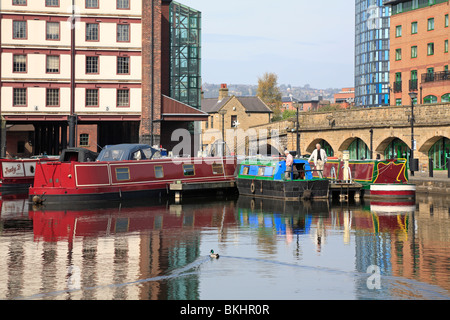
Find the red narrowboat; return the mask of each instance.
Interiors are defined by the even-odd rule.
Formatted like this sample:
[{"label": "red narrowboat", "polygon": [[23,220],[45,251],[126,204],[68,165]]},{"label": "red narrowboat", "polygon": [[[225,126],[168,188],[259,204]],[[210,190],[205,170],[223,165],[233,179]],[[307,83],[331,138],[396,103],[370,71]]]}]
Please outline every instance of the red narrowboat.
[{"label": "red narrowboat", "polygon": [[161,156],[160,151],[147,145],[137,144],[120,144],[122,145],[106,146],[94,161],[83,156],[83,151],[79,149],[64,151],[59,162],[37,163],[34,185],[29,191],[29,199],[35,203],[56,203],[65,201],[124,200],[135,198],[148,199],[167,196],[171,193],[170,184],[195,184],[199,187],[193,193],[204,195],[212,184],[220,182],[229,182],[230,188],[234,188],[234,174],[237,160],[233,157],[187,158],[170,158]]}]

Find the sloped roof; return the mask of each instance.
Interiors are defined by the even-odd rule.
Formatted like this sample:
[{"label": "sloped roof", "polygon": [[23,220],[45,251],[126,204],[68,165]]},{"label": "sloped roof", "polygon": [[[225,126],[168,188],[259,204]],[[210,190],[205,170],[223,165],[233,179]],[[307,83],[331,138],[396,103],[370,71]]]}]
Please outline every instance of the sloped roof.
[{"label": "sloped roof", "polygon": [[206,99],[202,99],[202,111],[209,113],[216,113],[227,103],[233,98],[235,98],[241,103],[248,113],[273,113],[272,111],[259,97],[255,96],[241,97],[231,96],[218,101],[217,99],[212,98]]}]

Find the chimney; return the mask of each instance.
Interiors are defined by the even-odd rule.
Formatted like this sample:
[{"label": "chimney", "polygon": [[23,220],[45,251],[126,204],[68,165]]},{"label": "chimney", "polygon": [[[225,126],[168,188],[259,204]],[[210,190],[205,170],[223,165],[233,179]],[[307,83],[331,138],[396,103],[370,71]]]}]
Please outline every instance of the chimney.
[{"label": "chimney", "polygon": [[229,91],[227,87],[227,84],[221,84],[221,86],[219,90],[219,97],[218,99],[219,101],[227,97],[228,97],[228,93]]}]

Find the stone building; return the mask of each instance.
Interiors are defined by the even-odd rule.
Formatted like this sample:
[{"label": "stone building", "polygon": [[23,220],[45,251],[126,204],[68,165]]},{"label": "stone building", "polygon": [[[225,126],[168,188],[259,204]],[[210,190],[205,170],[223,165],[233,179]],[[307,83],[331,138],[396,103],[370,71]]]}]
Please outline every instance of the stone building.
[{"label": "stone building", "polygon": [[[202,122],[202,140],[203,150],[207,150],[210,145],[217,141],[223,141],[222,137],[222,133],[227,134],[227,130],[233,129],[235,130],[240,129],[246,131],[251,127],[257,125],[266,124],[271,121],[272,111],[258,96],[243,96],[239,97],[234,95],[229,96],[228,88],[226,84],[222,84],[219,93],[218,99],[214,98],[202,99],[202,111],[208,113],[209,117],[207,122]],[[246,141],[237,141],[235,145],[242,145]],[[227,141],[226,135],[224,140]]]}]

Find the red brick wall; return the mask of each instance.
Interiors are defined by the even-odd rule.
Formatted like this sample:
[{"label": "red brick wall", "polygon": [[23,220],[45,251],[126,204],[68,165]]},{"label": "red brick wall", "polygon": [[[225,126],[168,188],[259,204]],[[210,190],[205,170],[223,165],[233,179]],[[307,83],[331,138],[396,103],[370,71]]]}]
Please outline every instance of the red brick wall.
[{"label": "red brick wall", "polygon": [[[402,104],[409,105],[411,101],[408,95],[409,91],[409,81],[411,78],[411,70],[417,70],[418,78],[418,102],[420,103],[421,99],[431,94],[438,97],[440,103],[442,95],[450,92],[450,81],[446,81],[422,83],[422,90],[420,90],[422,74],[427,72],[427,68],[434,67],[435,72],[439,72],[443,71],[445,65],[449,65],[450,57],[450,53],[444,53],[444,41],[450,38],[450,27],[445,28],[444,23],[445,15],[450,13],[450,4],[447,2],[399,14],[396,14],[391,17],[391,26],[390,37],[391,41],[390,58],[390,78],[392,90],[395,79],[395,73],[402,72],[402,92],[395,93],[391,90],[391,105],[395,105],[397,99],[402,99]],[[427,45],[432,42],[434,43],[434,55],[427,56]],[[411,34],[411,23],[415,21],[418,23],[418,30],[417,34]],[[429,18],[434,18],[434,30],[428,32],[427,27]],[[417,46],[417,58],[411,58],[411,46]],[[402,37],[396,37],[396,26],[402,25]],[[402,60],[396,61],[396,49],[402,49]]]},{"label": "red brick wall", "polygon": [[[94,152],[97,152],[98,148],[97,144],[98,138],[98,134],[97,125],[95,124],[79,124],[77,127],[77,147],[80,147],[88,149]],[[85,146],[81,145],[80,140],[80,136],[83,134],[88,134],[89,136],[89,142],[88,146]]]},{"label": "red brick wall", "polygon": [[[142,3],[142,91],[142,111],[140,131],[140,143],[150,143],[150,134],[152,118],[152,105],[153,107],[153,121],[161,119],[161,5],[161,0],[143,0]],[[159,143],[159,137],[161,132],[159,122],[153,122],[154,144]],[[152,70],[153,72],[153,80],[152,77]]]}]

